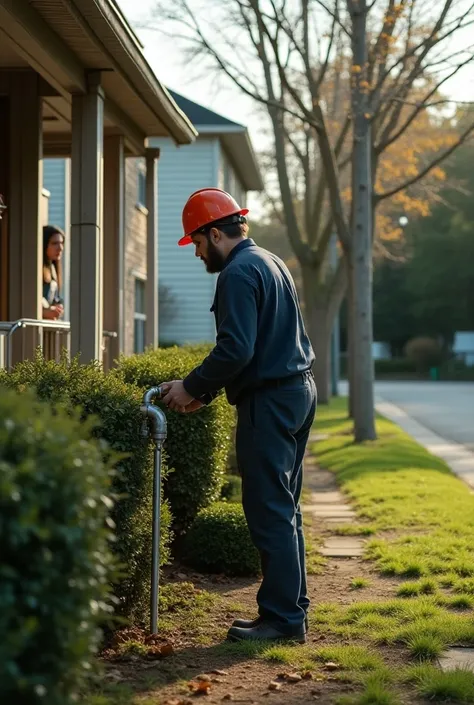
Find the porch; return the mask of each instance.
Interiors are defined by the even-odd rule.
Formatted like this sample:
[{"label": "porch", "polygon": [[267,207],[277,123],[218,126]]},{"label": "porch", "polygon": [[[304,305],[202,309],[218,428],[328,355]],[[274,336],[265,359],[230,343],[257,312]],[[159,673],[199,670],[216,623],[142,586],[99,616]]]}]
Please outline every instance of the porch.
[{"label": "porch", "polygon": [[[0,192],[5,208],[0,211],[0,366],[31,357],[38,343],[43,343],[53,358],[66,341],[71,355],[80,354],[81,361],[99,360],[109,364],[123,349],[124,328],[123,299],[125,231],[124,199],[126,158],[145,157],[146,166],[146,344],[157,345],[158,331],[157,233],[157,165],[159,150],[148,148],[149,137],[169,136],[178,144],[190,144],[198,133],[146,64],[139,42],[113,0],[0,0]],[[56,326],[42,319],[42,273],[43,261],[42,228],[44,224],[42,160],[48,157],[70,157],[69,201],[71,218],[65,255],[70,258],[69,319]]]}]

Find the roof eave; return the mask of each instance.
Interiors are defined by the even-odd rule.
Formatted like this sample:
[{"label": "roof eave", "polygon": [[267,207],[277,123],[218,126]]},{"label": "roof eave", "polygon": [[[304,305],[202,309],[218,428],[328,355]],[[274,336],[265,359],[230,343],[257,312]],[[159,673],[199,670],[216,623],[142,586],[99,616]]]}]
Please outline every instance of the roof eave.
[{"label": "roof eave", "polygon": [[76,8],[82,15],[86,14],[87,6],[95,7],[100,10],[101,20],[109,25],[119,40],[124,50],[114,56],[121,74],[124,79],[132,85],[134,91],[163,124],[167,129],[171,138],[178,144],[191,144],[196,138],[198,133],[189,119],[179,107],[155,75],[142,53],[138,40],[124,17],[115,4],[109,0],[81,0],[79,4],[77,0],[73,0]]}]

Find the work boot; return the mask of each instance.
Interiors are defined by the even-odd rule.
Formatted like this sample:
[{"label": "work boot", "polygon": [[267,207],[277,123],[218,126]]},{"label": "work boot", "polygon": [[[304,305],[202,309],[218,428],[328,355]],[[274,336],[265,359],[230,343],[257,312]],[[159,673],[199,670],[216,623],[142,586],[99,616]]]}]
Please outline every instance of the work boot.
[{"label": "work boot", "polygon": [[302,644],[306,643],[306,634],[304,624],[296,628],[290,633],[281,632],[278,628],[267,622],[262,620],[255,626],[250,628],[232,627],[228,630],[227,638],[231,641],[252,641],[256,640],[263,641],[284,641]]},{"label": "work boot", "polygon": [[[243,628],[247,629],[252,628],[256,626],[262,622],[263,618],[260,616],[253,620],[237,619],[233,621],[232,626],[233,627]],[[309,629],[308,617],[306,616],[304,624],[307,633]]]}]

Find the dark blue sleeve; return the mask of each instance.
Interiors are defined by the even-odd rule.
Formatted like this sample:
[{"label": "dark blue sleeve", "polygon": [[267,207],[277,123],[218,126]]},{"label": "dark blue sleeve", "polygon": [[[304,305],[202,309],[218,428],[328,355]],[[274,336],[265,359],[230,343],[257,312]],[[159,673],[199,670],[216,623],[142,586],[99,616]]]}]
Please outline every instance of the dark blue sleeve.
[{"label": "dark blue sleeve", "polygon": [[258,307],[258,287],[249,276],[241,271],[237,270],[233,272],[226,272],[218,285],[218,316],[216,345],[206,359],[185,378],[184,385],[187,392],[197,400],[205,395],[213,394],[223,388],[247,366],[253,358],[257,331]]}]

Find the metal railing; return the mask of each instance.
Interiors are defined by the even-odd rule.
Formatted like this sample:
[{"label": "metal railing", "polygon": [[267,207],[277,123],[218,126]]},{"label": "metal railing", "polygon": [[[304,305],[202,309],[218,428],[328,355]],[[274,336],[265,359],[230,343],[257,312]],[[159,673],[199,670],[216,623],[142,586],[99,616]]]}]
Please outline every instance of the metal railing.
[{"label": "metal railing", "polygon": [[[71,327],[70,322],[23,318],[16,321],[0,322],[0,368],[11,369],[13,356],[13,335],[17,332],[29,328],[36,329],[38,339],[35,344],[42,348],[45,359],[59,361],[62,351],[66,348],[69,358],[70,346],[70,335]],[[104,370],[108,368],[109,364],[108,356],[110,339],[117,338],[117,332],[104,330],[102,346]]]},{"label": "metal railing", "polygon": [[6,322],[0,322],[0,334],[3,339],[3,366],[11,370],[12,364],[13,336],[15,332],[29,328],[36,329],[38,337],[38,344],[44,349],[44,332],[54,333],[54,336],[48,337],[47,344],[49,354],[53,351],[59,357],[61,350],[60,346],[61,342],[60,338],[64,335],[68,336],[66,346],[69,351],[69,346],[70,322],[23,318],[16,321]]}]

